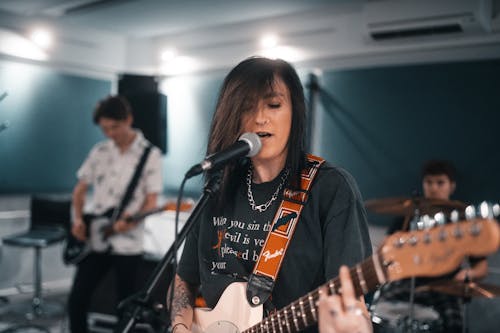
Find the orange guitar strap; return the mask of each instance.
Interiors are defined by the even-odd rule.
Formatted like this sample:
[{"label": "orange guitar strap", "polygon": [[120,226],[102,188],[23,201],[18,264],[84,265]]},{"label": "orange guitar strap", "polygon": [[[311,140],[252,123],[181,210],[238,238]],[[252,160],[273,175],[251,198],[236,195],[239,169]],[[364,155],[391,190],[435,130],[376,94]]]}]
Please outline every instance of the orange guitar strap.
[{"label": "orange guitar strap", "polygon": [[307,166],[301,171],[301,182],[299,190],[291,190],[286,188],[283,193],[283,199],[275,215],[272,226],[257,262],[252,273],[249,278],[246,292],[249,303],[255,306],[262,304],[268,299],[271,293],[289,244],[294,232],[302,210],[308,199],[309,192],[315,177],[319,168],[324,161],[322,158],[309,154],[307,157]]}]

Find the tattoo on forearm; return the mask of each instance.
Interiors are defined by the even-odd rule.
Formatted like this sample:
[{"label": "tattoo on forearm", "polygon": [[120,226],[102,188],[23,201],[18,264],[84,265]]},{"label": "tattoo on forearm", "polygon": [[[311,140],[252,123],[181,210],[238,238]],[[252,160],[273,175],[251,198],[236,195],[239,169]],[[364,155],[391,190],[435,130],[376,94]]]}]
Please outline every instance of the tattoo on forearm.
[{"label": "tattoo on forearm", "polygon": [[182,317],[182,313],[184,309],[187,309],[194,306],[194,296],[192,291],[186,283],[177,278],[176,277],[175,283],[174,300],[173,298],[171,316],[172,321],[178,316]]}]

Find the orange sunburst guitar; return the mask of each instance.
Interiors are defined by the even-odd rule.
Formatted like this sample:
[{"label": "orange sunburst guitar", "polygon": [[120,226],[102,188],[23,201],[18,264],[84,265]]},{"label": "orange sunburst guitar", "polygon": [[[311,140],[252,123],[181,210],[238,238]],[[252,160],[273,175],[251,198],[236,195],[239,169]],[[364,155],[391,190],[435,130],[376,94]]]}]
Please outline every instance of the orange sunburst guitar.
[{"label": "orange sunburst guitar", "polygon": [[[468,221],[438,226],[428,230],[399,232],[387,237],[376,253],[350,269],[350,273],[355,289],[356,295],[360,296],[376,289],[383,283],[416,276],[439,276],[449,272],[458,267],[465,256],[485,256],[498,250],[500,246],[500,227],[495,219],[473,219]],[[319,297],[319,288],[307,294],[263,320],[263,306],[252,307],[246,299],[246,282],[231,283],[223,293],[214,309],[195,308],[192,331],[196,333],[231,333],[298,332],[317,322],[317,310],[315,304]],[[325,284],[329,293],[339,293],[340,283],[339,278],[334,278]]]}]

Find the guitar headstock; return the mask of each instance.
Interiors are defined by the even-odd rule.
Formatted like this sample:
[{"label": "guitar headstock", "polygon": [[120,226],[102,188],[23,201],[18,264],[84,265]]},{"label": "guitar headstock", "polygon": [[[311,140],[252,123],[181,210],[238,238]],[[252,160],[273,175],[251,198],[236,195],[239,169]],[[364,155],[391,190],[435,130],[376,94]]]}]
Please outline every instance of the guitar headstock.
[{"label": "guitar headstock", "polygon": [[386,238],[378,252],[386,271],[387,280],[392,281],[417,276],[424,276],[429,277],[443,275],[457,268],[465,256],[485,256],[497,251],[500,246],[500,228],[497,221],[492,218],[478,218],[446,224],[438,225],[426,230],[420,230],[405,232],[398,232]]}]

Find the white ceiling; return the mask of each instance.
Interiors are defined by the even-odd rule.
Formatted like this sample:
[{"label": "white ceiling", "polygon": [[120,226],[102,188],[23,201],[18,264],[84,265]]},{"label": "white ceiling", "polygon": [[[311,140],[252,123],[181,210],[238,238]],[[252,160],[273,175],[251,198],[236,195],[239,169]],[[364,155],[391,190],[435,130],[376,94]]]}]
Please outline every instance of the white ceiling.
[{"label": "white ceiling", "polygon": [[[55,66],[72,67],[113,73],[127,71],[150,73],[162,73],[159,54],[163,49],[171,47],[177,48],[180,54],[189,56],[198,61],[197,70],[211,70],[229,67],[246,56],[254,54],[259,50],[258,39],[266,33],[273,32],[279,35],[281,43],[300,51],[300,55],[290,61],[313,66],[341,66],[346,63],[357,64],[375,65],[379,62],[418,61],[422,59],[443,59],[466,58],[480,50],[487,57],[498,50],[498,44],[491,49],[492,40],[499,36],[490,32],[472,35],[453,35],[442,38],[403,40],[396,42],[375,43],[366,36],[366,9],[374,9],[389,17],[392,12],[414,12],[417,7],[429,7],[424,15],[431,16],[435,13],[456,13],[445,8],[456,7],[456,12],[462,13],[464,8],[479,11],[482,4],[492,2],[498,5],[499,0],[281,0],[0,0],[0,40],[2,28],[23,33],[34,24],[43,24],[55,30],[57,47],[51,53],[48,62]],[[476,51],[467,51],[471,45],[477,46]]]},{"label": "white ceiling", "polygon": [[361,3],[359,0],[277,0],[271,1],[265,0],[159,0],[22,0],[1,0],[0,5],[1,10],[28,17],[55,17],[61,22],[78,26],[91,27],[132,37],[154,37],[166,34],[182,33],[187,31],[229,24],[241,23],[265,18],[270,19],[274,17],[320,9],[325,10],[330,10],[340,3]]},{"label": "white ceiling", "polygon": [[263,19],[269,19],[285,15],[307,12],[313,10],[335,10],[335,6],[342,3],[360,3],[360,0],[250,0],[105,0],[1,0],[0,9],[9,12],[26,17],[54,17],[64,24],[71,24],[76,26],[91,27],[131,37],[156,37],[160,35],[182,33],[187,31]]}]

